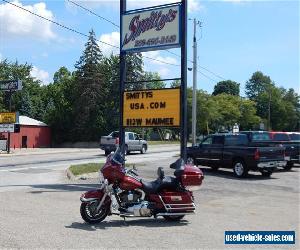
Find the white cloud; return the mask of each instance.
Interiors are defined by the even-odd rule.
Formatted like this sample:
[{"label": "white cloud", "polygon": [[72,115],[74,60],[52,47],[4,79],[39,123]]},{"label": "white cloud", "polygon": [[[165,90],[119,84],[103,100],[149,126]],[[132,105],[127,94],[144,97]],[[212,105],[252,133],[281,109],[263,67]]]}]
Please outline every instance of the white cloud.
[{"label": "white cloud", "polygon": [[221,0],[224,2],[240,3],[245,2],[258,1],[260,0]]},{"label": "white cloud", "polygon": [[2,54],[0,52],[0,62],[2,59]]},{"label": "white cloud", "polygon": [[[49,21],[41,20],[40,18],[29,13],[12,5],[6,3],[0,5],[0,24],[1,22],[0,36],[8,38],[15,37],[24,37],[24,36],[37,38],[39,39],[46,40],[55,38],[56,36],[52,29],[52,25]],[[53,15],[51,11],[47,9],[46,4],[42,2],[31,5],[22,5],[18,0],[12,1],[12,3],[25,9],[42,16],[47,18],[53,21]]]},{"label": "white cloud", "polygon": [[50,80],[49,82],[49,73],[46,71],[40,69],[35,66],[34,65],[30,73],[31,76],[39,80],[44,84],[46,85],[49,84]]},{"label": "white cloud", "polygon": [[145,58],[145,59],[149,60],[154,64],[158,65],[162,65],[173,64],[179,65],[179,63],[175,58],[168,56],[165,57],[161,55],[159,51],[150,51],[148,52],[144,52],[142,53],[143,55],[144,56],[155,59],[156,60],[153,60]]},{"label": "white cloud", "polygon": [[[177,0],[163,0],[165,1],[157,0],[148,0],[140,1],[132,0],[128,0],[128,8],[131,9],[149,7],[159,5],[180,2]],[[204,7],[201,5],[199,0],[189,0],[188,3],[188,12],[195,12],[200,10]]]},{"label": "white cloud", "polygon": [[[176,72],[180,72],[180,67],[178,67],[166,64],[167,63],[179,65],[181,64],[174,58],[169,56],[162,56],[159,51],[152,51],[148,52],[143,52],[142,55],[150,58],[144,58],[144,63],[146,72],[147,71],[158,72],[161,78],[167,78],[174,77],[174,72],[172,76],[172,71],[173,73],[176,68]],[[156,60],[148,59],[152,58]]]},{"label": "white cloud", "polygon": [[157,71],[162,79],[165,79],[170,77],[171,70],[168,68],[164,67],[160,67]]},{"label": "white cloud", "polygon": [[[121,46],[120,45],[120,33],[118,32],[111,32],[113,33],[106,34],[102,34],[99,39],[101,41],[105,42],[106,44],[99,42],[98,43],[99,46],[103,54],[106,56],[110,55],[111,53],[116,54],[120,53],[118,48],[111,47],[113,46],[117,47]],[[113,45],[111,46],[109,45]]]},{"label": "white cloud", "polygon": [[[74,0],[72,1],[76,2],[81,5],[88,8],[100,8],[98,7],[111,8],[118,9],[120,5],[119,0]],[[154,6],[165,4],[176,3],[181,1],[177,0],[162,0],[164,1],[158,0],[127,0],[127,9],[129,10],[133,9],[149,7]],[[200,10],[204,8],[200,3],[200,0],[189,0],[188,3],[188,12],[195,12]],[[71,9],[72,5],[73,4],[67,3],[67,8],[73,11],[75,11]]]}]

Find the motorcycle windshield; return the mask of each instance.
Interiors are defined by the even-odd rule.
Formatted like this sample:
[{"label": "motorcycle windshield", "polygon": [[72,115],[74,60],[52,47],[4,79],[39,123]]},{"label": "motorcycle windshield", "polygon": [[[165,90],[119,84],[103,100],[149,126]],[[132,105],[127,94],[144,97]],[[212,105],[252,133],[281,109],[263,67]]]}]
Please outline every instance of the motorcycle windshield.
[{"label": "motorcycle windshield", "polygon": [[112,162],[113,162],[119,165],[123,165],[125,161],[125,158],[120,147],[119,146],[112,156]]}]

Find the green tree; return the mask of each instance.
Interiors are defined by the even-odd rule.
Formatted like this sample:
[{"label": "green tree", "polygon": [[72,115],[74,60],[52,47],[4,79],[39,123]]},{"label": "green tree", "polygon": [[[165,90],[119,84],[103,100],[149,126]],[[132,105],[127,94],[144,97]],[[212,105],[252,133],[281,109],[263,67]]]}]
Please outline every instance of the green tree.
[{"label": "green tree", "polygon": [[258,129],[259,127],[259,123],[261,122],[261,118],[260,117],[256,115],[256,103],[253,101],[246,99],[240,98],[240,102],[239,107],[241,114],[238,123],[240,126],[240,130],[249,130]]},{"label": "green tree", "polygon": [[129,90],[133,90],[142,89],[144,85],[143,83],[137,83],[138,81],[142,81],[144,76],[143,62],[143,58],[141,53],[128,53],[126,56],[126,80],[127,82],[125,88]]},{"label": "green tree", "polygon": [[257,114],[261,117],[266,121],[268,121],[269,115],[269,106],[270,108],[270,129],[275,130],[291,131],[299,129],[299,120],[300,116],[299,103],[299,96],[292,90],[287,91],[283,88],[279,88],[272,86],[268,92],[263,92],[258,95],[257,100]]},{"label": "green tree", "polygon": [[76,91],[75,95],[76,99],[74,106],[75,117],[73,134],[76,135],[76,140],[89,141],[98,140],[103,124],[103,115],[101,105],[107,97],[102,95],[103,72],[101,70],[101,65],[103,58],[102,53],[96,41],[96,37],[93,30],[89,32],[89,37],[82,55],[79,60],[75,65],[76,70],[75,75]]},{"label": "green tree", "polygon": [[21,96],[19,112],[20,112],[20,114],[30,117],[32,117],[33,111],[31,99],[28,91],[26,90],[24,90]]},{"label": "green tree", "polygon": [[44,119],[47,124],[51,126],[54,139],[55,143],[61,143],[66,141],[70,141],[74,140],[75,135],[72,133],[74,121],[76,115],[73,111],[73,107],[75,102],[75,84],[74,77],[68,69],[62,66],[54,75],[54,82],[46,87],[43,97],[46,103]]},{"label": "green tree", "polygon": [[104,81],[102,85],[103,87],[103,94],[106,98],[101,106],[103,110],[103,134],[107,134],[114,130],[119,130],[119,107],[120,91],[119,62],[119,56],[110,55],[112,56],[104,59],[104,61],[102,65],[102,69],[104,73]]},{"label": "green tree", "polygon": [[180,87],[181,85],[181,81],[179,80],[175,80],[171,82],[170,87],[173,88]]},{"label": "green tree", "polygon": [[240,90],[240,84],[236,82],[229,80],[225,80],[227,81],[221,81],[217,83],[214,87],[214,91],[213,91],[212,95],[216,95],[224,93],[227,94],[239,96]]},{"label": "green tree", "polygon": [[261,93],[267,91],[271,88],[274,87],[274,82],[273,84],[270,77],[263,74],[262,72],[258,71],[254,73],[253,73],[252,77],[246,82],[246,90],[245,92],[248,98],[252,100],[256,100]]},{"label": "green tree", "polygon": [[[23,64],[19,64],[18,61],[13,63],[6,60],[0,61],[0,80],[16,80],[18,79],[22,81],[23,88],[22,91],[13,92],[11,110],[14,111],[20,111],[20,115],[27,115],[35,119],[41,119],[44,111],[44,104],[41,99],[41,96],[43,92],[43,86],[42,88],[39,81],[32,77],[30,73],[32,69],[32,65],[27,63]],[[4,94],[2,94],[2,104],[5,110],[9,110],[9,100],[7,92]]]},{"label": "green tree", "polygon": [[165,88],[166,84],[162,81],[161,82],[161,78],[157,72],[144,72],[143,80],[149,82],[144,83],[144,88],[147,89],[158,89]]}]

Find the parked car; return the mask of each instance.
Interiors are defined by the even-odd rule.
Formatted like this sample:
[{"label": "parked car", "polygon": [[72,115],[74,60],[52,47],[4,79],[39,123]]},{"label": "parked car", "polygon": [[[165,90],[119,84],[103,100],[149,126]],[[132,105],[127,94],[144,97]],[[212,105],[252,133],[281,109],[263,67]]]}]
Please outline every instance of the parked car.
[{"label": "parked car", "polygon": [[[270,133],[273,144],[274,143],[282,145],[285,149],[285,153],[287,162],[285,169],[288,170],[292,169],[295,163],[300,163],[300,142],[299,137],[298,137],[296,132],[292,133],[293,132],[272,132],[274,131],[270,132]],[[294,137],[293,138],[293,139],[290,138]]]},{"label": "parked car", "polygon": [[300,142],[300,132],[288,132],[289,136],[291,141]]},{"label": "parked car", "polygon": [[232,168],[234,173],[238,177],[243,177],[247,175],[248,171],[252,170],[261,172],[263,176],[271,176],[272,172],[281,164],[285,164],[284,157],[284,147],[269,147],[265,146],[261,147],[257,146],[253,146],[249,144],[248,136],[245,134],[233,134],[229,133],[227,134],[215,134],[207,136],[198,146],[188,147],[187,150],[187,158],[193,160],[196,165],[202,165],[212,167],[215,171],[219,168]]},{"label": "parked car", "polygon": [[252,145],[265,146],[280,146],[284,148],[285,150],[285,160],[287,163],[283,166],[282,167],[287,170],[289,170],[293,167],[294,163],[300,163],[300,141],[299,139],[300,135],[295,132],[277,132],[271,131],[273,132],[263,131],[242,131],[241,133],[247,134],[250,141]]},{"label": "parked car", "polygon": [[[132,151],[139,151],[143,154],[146,153],[147,149],[148,149],[148,145],[146,140],[141,139],[139,135],[133,132],[125,132],[125,153],[128,154]],[[119,144],[119,133],[118,131],[114,131],[107,136],[102,136],[100,140],[100,148],[105,151],[105,155],[109,154],[113,151],[115,151]]]}]

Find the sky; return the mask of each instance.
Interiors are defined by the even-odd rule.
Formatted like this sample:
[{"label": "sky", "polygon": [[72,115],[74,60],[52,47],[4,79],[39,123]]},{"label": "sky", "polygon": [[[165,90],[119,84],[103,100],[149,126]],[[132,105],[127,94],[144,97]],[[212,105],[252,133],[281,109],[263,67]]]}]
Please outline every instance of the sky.
[{"label": "sky", "polygon": [[[240,83],[241,95],[244,95],[245,84],[255,71],[260,71],[269,76],[278,87],[293,88],[300,94],[299,63],[299,1],[295,0],[285,1],[276,1],[226,0],[212,1],[188,0],[188,32],[187,36],[188,40],[187,48],[188,52],[188,67],[192,67],[193,49],[192,51],[193,19],[201,22],[202,26],[197,28],[198,52],[197,88],[212,93],[216,83],[225,79],[233,80]],[[33,65],[31,75],[41,80],[44,85],[52,82],[53,75],[62,65],[73,71],[75,65],[82,53],[87,37],[75,33],[28,13],[0,0],[0,60],[6,59],[23,63],[27,62]],[[82,9],[68,1],[58,0],[35,1],[25,0],[7,0],[32,12],[85,34],[94,29],[98,40],[114,45],[119,47],[119,28],[112,24]],[[146,52],[145,55],[174,65],[164,64],[160,62],[147,59],[144,60],[145,70],[158,72],[162,78],[173,78],[180,77],[180,62],[180,57],[173,54],[180,55],[180,49],[170,49],[170,53],[164,50]],[[115,24],[119,25],[119,0],[72,0]],[[127,0],[127,9],[134,9],[174,2],[173,0],[163,0],[141,1]],[[118,50],[98,42],[104,56],[112,53],[119,54]],[[192,86],[192,72],[188,70],[188,86]]]}]

